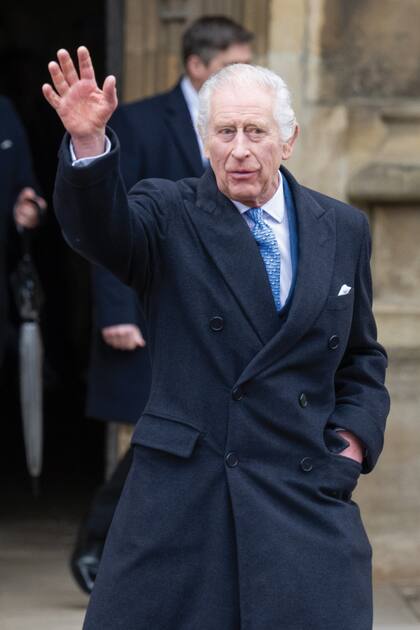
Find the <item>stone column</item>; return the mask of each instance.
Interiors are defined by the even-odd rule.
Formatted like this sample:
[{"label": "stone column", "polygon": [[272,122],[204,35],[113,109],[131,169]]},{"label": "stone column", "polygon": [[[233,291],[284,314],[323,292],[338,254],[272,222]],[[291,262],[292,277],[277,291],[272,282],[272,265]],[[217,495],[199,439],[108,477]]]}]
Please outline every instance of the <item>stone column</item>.
[{"label": "stone column", "polygon": [[420,109],[400,106],[384,110],[380,116],[386,130],[384,142],[378,146],[370,161],[350,179],[348,187],[348,196],[369,211],[373,243],[372,267],[374,280],[375,302],[374,306],[380,337],[389,354],[388,384],[392,399],[392,410],[387,429],[385,449],[374,475],[364,479],[357,494],[374,547],[376,576],[380,577],[407,580],[418,580],[420,576],[420,426],[419,418],[420,408]]}]

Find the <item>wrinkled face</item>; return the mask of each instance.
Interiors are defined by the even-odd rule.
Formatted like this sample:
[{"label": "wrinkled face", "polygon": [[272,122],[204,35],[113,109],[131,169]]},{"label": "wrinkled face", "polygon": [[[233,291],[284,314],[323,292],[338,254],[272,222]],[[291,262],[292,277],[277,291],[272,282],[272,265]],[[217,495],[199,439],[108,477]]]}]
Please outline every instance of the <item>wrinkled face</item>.
[{"label": "wrinkled face", "polygon": [[217,185],[223,194],[250,207],[263,205],[273,196],[278,186],[278,170],[282,161],[290,157],[297,133],[287,142],[282,141],[273,112],[273,95],[270,90],[250,89],[243,86],[235,86],[214,91],[210,105],[210,114],[205,145],[207,154],[216,177]]}]

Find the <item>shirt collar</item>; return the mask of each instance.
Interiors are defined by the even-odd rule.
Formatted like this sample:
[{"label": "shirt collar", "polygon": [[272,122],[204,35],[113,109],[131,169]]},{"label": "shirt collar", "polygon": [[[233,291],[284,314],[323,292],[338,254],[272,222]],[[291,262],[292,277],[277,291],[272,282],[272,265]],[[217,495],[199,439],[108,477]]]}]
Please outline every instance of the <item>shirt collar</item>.
[{"label": "shirt collar", "polygon": [[198,93],[195,89],[187,75],[184,75],[181,80],[180,85],[185,100],[192,119],[195,121],[198,115],[199,103]]},{"label": "shirt collar", "polygon": [[[279,170],[279,184],[277,189],[272,198],[267,201],[262,207],[264,211],[268,214],[275,220],[280,223],[284,221],[285,207],[282,176]],[[240,202],[233,200],[231,200],[242,215],[250,209],[250,207],[245,205]]]}]

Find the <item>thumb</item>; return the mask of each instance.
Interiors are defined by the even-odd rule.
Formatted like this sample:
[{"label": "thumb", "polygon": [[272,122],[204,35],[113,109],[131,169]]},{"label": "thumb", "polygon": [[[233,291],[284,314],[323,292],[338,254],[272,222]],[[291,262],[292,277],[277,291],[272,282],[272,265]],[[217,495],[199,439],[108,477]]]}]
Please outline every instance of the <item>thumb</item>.
[{"label": "thumb", "polygon": [[134,335],[134,339],[137,347],[145,347],[146,343],[144,339],[139,330],[136,330]]},{"label": "thumb", "polygon": [[114,75],[110,75],[106,77],[106,78],[103,84],[102,90],[109,105],[114,109],[117,107],[118,102],[116,86],[116,79]]}]

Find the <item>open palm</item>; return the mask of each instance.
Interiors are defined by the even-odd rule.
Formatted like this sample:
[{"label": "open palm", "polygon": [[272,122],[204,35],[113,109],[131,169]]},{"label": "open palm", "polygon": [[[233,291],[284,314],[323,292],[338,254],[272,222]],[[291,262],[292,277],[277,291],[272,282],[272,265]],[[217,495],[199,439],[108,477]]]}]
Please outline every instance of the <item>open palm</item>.
[{"label": "open palm", "polygon": [[105,134],[105,127],[117,105],[117,98],[114,76],[109,76],[105,79],[102,89],[98,87],[89,51],[84,47],[79,47],[77,53],[79,65],[79,73],[78,73],[68,52],[62,48],[57,54],[58,62],[50,62],[48,67],[55,90],[48,84],[44,84],[42,88],[44,96],[56,111],[66,129],[72,137],[73,142],[85,144],[102,142]]}]

